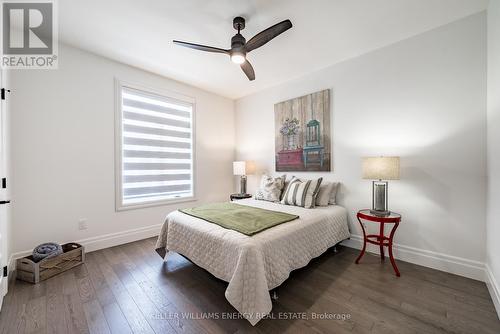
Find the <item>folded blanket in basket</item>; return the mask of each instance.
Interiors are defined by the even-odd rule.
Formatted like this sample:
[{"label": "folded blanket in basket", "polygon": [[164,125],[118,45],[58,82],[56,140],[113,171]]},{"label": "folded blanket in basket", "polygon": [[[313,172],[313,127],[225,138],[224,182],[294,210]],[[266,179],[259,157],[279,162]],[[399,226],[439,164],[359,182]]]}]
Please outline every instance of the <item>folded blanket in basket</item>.
[{"label": "folded blanket in basket", "polygon": [[62,249],[61,245],[57,244],[58,243],[48,242],[50,243],[45,243],[38,246],[34,248],[32,255],[35,262],[38,262],[44,259],[51,258],[63,253],[63,249]]}]

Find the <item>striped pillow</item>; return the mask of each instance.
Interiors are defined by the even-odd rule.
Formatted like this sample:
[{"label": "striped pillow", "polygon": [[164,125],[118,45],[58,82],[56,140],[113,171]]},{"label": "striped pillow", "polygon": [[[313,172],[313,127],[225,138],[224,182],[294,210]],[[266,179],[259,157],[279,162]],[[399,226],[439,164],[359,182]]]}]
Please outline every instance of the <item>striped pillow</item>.
[{"label": "striped pillow", "polygon": [[315,206],[316,199],[322,179],[323,178],[319,178],[315,180],[306,180],[302,181],[294,176],[286,188],[285,193],[281,202],[282,204],[299,206],[307,208],[314,208]]}]

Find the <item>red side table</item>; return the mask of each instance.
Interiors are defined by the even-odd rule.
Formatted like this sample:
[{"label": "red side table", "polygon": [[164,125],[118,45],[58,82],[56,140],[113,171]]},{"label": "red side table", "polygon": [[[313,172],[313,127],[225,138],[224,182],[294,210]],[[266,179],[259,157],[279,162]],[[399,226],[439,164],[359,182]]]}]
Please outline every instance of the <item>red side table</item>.
[{"label": "red side table", "polygon": [[[392,250],[394,234],[401,221],[401,215],[396,213],[392,212],[387,216],[378,216],[372,213],[367,209],[358,211],[357,218],[362,229],[364,238],[363,247],[360,254],[354,263],[358,264],[365,252],[367,243],[374,244],[380,246],[380,251],[381,261],[385,261],[384,246],[388,246],[390,260],[397,277],[400,277],[400,273],[394,259]],[[366,234],[365,228],[361,220],[368,220],[366,221],[376,222],[380,224],[379,234]],[[393,224],[389,237],[384,235],[384,227],[386,223]]]}]

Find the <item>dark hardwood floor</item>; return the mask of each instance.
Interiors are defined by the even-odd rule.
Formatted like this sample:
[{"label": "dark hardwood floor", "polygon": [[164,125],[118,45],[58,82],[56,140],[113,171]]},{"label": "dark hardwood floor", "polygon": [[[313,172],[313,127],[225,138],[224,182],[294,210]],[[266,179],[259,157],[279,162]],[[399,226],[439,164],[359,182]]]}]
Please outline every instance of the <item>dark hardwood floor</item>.
[{"label": "dark hardwood floor", "polygon": [[[500,324],[490,297],[484,283],[403,262],[397,262],[403,277],[395,277],[389,262],[380,265],[378,257],[366,254],[360,265],[353,264],[358,251],[342,247],[337,254],[330,250],[303,269],[297,271],[278,289],[279,299],[273,303],[273,316],[277,319],[265,319],[253,327],[244,319],[219,319],[223,315],[236,317],[237,313],[224,297],[226,284],[177,254],[171,252],[166,263],[154,252],[154,238],[86,254],[86,264],[36,285],[13,280],[0,315],[0,333],[119,333],[382,333],[500,333]],[[344,319],[312,319],[314,316],[338,317]],[[296,319],[278,319],[292,316]]]}]

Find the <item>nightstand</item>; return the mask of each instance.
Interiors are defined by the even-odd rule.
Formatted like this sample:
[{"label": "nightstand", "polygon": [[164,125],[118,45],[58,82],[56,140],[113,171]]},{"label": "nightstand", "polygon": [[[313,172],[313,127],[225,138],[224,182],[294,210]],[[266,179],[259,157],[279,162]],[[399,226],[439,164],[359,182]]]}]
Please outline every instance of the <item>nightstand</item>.
[{"label": "nightstand", "polygon": [[231,194],[230,196],[230,200],[232,201],[237,200],[249,198],[252,198],[252,195],[250,194]]},{"label": "nightstand", "polygon": [[[390,261],[395,272],[396,276],[400,277],[400,273],[394,259],[392,250],[393,244],[393,239],[397,228],[401,220],[401,215],[397,213],[392,212],[388,215],[384,216],[379,216],[371,213],[369,209],[357,211],[357,217],[363,232],[363,247],[360,254],[354,263],[358,264],[365,252],[367,243],[378,245],[380,248],[380,254],[382,263],[385,259],[384,250],[384,246],[388,247]],[[380,224],[379,234],[366,234],[365,228],[362,221],[363,220],[375,222]],[[384,224],[393,224],[389,237],[384,235]]]}]

